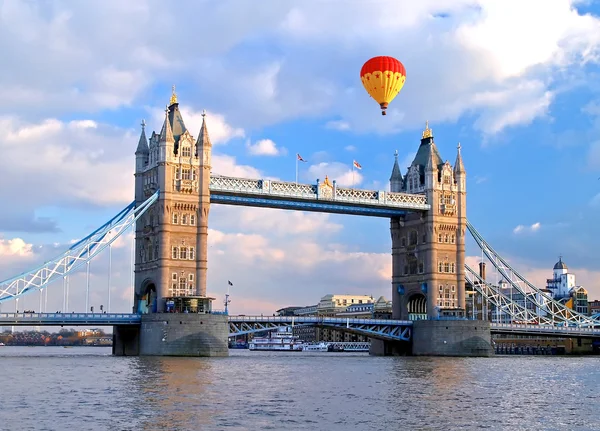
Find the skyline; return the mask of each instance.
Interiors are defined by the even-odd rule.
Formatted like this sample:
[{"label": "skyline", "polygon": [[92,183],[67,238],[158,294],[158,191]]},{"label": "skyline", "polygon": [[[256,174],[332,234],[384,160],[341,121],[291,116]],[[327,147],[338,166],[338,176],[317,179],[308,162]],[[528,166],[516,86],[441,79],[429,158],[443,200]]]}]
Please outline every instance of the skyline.
[{"label": "skyline", "polygon": [[[159,131],[174,84],[187,128],[197,137],[204,108],[214,149],[213,172],[233,176],[295,180],[298,153],[307,161],[299,164],[298,182],[313,182],[326,176],[340,185],[386,191],[396,149],[404,174],[414,155],[427,120],[443,159],[453,163],[459,141],[466,169],[468,218],[490,243],[536,286],[542,288],[560,254],[593,299],[600,296],[600,264],[594,239],[600,232],[594,220],[600,210],[599,176],[600,166],[600,109],[597,80],[600,48],[599,8],[592,3],[563,1],[545,5],[546,19],[534,13],[541,3],[533,1],[497,8],[498,2],[426,2],[419,5],[395,1],[377,11],[360,7],[359,2],[348,2],[347,13],[328,23],[336,9],[323,2],[319,16],[309,14],[299,2],[265,7],[265,16],[246,19],[251,10],[242,2],[182,3],[177,19],[153,0],[128,6],[109,1],[86,8],[69,1],[49,8],[7,1],[0,6],[0,40],[11,40],[11,46],[0,43],[8,67],[0,73],[0,96],[6,101],[0,109],[3,184],[0,194],[5,209],[0,215],[0,280],[42,262],[97,227],[133,199],[134,154],[143,117],[148,131]],[[210,217],[208,291],[221,303],[229,280],[233,280],[231,313],[270,313],[285,305],[310,305],[329,292],[391,296],[389,222],[377,219],[212,205]],[[380,52],[397,57],[407,68],[407,82],[382,119],[378,105],[364,92],[358,75],[363,62]],[[115,268],[113,298],[127,298],[127,238],[122,241],[120,261]],[[196,44],[187,19],[198,14],[206,17],[211,43]],[[143,29],[157,16],[172,24],[178,22],[180,33],[155,35]],[[98,296],[102,290],[102,260],[93,264]],[[478,258],[471,241],[466,248],[470,260]],[[382,29],[381,37],[371,38],[372,28]],[[114,20],[92,19],[110,13]],[[513,33],[503,31],[509,21]]]}]

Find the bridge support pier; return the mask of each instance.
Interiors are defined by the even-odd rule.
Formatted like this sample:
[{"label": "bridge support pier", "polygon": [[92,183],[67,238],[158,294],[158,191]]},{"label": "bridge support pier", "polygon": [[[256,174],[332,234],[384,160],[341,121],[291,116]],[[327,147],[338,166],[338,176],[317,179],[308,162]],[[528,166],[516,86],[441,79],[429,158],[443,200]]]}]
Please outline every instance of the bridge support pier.
[{"label": "bridge support pier", "polygon": [[371,339],[371,343],[369,351],[369,355],[376,356],[405,356],[410,355],[411,351],[411,347],[410,342],[394,341],[389,341],[378,339]]},{"label": "bridge support pier", "polygon": [[140,330],[139,326],[113,326],[113,339],[112,354],[115,356],[139,356],[140,338]]},{"label": "bridge support pier", "polygon": [[487,357],[495,355],[491,343],[490,322],[478,320],[418,320],[413,323],[412,344],[412,356],[451,356],[474,357]]},{"label": "bridge support pier", "polygon": [[226,315],[222,315],[195,313],[159,313],[142,315],[139,354],[149,356],[228,356],[228,343],[229,327]]}]

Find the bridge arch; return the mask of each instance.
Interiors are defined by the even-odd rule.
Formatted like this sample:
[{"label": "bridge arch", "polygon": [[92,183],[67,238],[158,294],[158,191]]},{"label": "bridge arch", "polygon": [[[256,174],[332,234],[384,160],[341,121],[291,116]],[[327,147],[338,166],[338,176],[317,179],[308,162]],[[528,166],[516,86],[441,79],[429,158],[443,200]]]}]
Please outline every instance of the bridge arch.
[{"label": "bridge arch", "polygon": [[408,319],[411,320],[419,320],[427,318],[427,299],[425,295],[421,293],[417,293],[410,296],[407,303]]}]

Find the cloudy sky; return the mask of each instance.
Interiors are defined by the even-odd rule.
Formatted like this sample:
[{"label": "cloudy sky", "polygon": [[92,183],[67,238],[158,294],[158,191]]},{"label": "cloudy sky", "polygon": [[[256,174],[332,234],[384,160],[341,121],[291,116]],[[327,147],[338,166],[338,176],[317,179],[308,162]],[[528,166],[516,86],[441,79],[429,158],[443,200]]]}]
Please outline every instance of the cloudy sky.
[{"label": "cloudy sky", "polygon": [[[0,279],[46,261],[111,217],[133,199],[134,154],[143,118],[157,132],[174,84],[187,127],[197,136],[202,109],[208,111],[208,128],[214,145],[214,172],[234,176],[294,179],[296,152],[309,161],[301,166],[300,180],[308,183],[327,176],[349,185],[353,158],[364,167],[354,178],[356,188],[386,189],[396,149],[405,169],[416,151],[425,121],[429,120],[443,158],[453,162],[460,140],[468,177],[468,218],[499,252],[540,287],[560,254],[593,298],[600,298],[600,265],[598,247],[600,204],[600,68],[600,6],[590,1],[544,0],[421,0],[260,1],[178,1],[176,6],[153,0],[56,1],[52,2],[0,0],[0,203]],[[222,300],[229,278],[232,282],[232,313],[271,313],[281,306],[314,304],[326,293],[352,293],[390,296],[390,222],[380,219],[216,206],[211,210],[208,292]],[[400,58],[407,70],[407,83],[384,117],[362,87],[358,74],[364,61],[378,54]],[[129,237],[118,243],[113,254],[112,311],[127,311],[131,306]],[[92,262],[91,305],[107,304],[107,257]],[[85,278],[81,273],[71,279],[70,309],[83,310]],[[52,286],[47,310],[62,309],[62,283]],[[38,309],[38,294],[25,299],[20,308]],[[473,244],[468,245],[472,259],[478,254]]]}]

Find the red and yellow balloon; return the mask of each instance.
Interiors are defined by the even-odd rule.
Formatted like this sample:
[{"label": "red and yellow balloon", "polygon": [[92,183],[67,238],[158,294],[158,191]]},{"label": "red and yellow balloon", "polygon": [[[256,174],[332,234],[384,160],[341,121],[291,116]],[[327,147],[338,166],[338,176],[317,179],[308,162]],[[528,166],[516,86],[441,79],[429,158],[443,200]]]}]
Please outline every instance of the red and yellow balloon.
[{"label": "red and yellow balloon", "polygon": [[406,79],[406,71],[404,65],[395,58],[387,56],[380,56],[369,59],[363,66],[360,73],[362,83],[367,92],[379,103],[382,110],[382,115],[386,115],[386,110],[389,104],[398,94],[403,87]]}]

